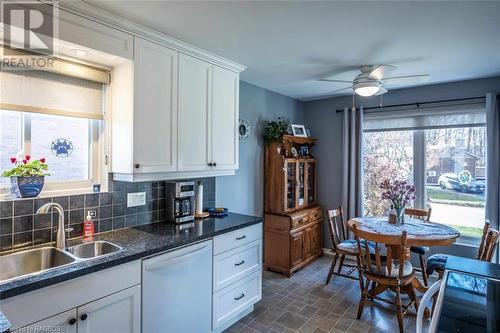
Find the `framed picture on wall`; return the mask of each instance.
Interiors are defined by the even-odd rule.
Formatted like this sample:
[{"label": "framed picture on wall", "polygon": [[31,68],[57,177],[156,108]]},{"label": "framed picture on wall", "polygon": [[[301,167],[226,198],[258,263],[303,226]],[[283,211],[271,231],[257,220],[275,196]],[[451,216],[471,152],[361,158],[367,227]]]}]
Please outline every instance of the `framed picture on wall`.
[{"label": "framed picture on wall", "polygon": [[293,136],[300,137],[307,137],[307,135],[306,130],[304,125],[292,124],[291,125]]}]

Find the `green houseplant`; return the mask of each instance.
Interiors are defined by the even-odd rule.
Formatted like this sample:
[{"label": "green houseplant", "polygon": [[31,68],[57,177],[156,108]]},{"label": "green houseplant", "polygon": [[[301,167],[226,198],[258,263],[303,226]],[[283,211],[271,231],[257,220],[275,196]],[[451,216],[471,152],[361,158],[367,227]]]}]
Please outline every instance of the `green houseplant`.
[{"label": "green houseplant", "polygon": [[48,175],[48,166],[45,162],[45,158],[43,157],[37,160],[31,160],[31,155],[25,155],[22,159],[18,157],[11,157],[10,160],[14,166],[9,170],[7,170],[2,173],[2,177],[10,177],[11,181],[11,192],[18,197],[26,198],[38,196],[43,188],[44,184],[44,177]]},{"label": "green houseplant", "polygon": [[263,140],[266,145],[274,141],[280,140],[284,134],[286,134],[289,127],[289,122],[285,118],[280,116],[276,121],[268,121],[266,126],[264,127],[263,136]]}]

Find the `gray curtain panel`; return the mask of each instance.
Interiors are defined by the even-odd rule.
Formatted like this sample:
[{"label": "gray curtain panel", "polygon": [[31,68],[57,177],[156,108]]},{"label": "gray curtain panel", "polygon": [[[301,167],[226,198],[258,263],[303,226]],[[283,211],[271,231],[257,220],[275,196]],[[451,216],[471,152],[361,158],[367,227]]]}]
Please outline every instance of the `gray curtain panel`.
[{"label": "gray curtain panel", "polygon": [[500,225],[500,94],[487,94],[486,103],[486,118],[487,140],[487,174],[486,178],[487,182],[486,191],[486,217],[490,222],[491,226],[498,229]]},{"label": "gray curtain panel", "polygon": [[358,217],[363,215],[363,163],[362,159],[363,129],[363,110],[362,107],[358,110],[345,108],[343,115],[343,161],[342,196],[342,205],[347,219],[354,217]]}]

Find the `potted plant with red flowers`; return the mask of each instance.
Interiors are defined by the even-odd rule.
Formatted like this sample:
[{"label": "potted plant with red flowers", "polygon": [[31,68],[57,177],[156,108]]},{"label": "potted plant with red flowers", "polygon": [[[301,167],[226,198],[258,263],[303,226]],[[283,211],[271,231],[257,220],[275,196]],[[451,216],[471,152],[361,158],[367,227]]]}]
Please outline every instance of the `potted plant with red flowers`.
[{"label": "potted plant with red flowers", "polygon": [[25,155],[24,158],[15,157],[11,157],[10,160],[14,167],[2,173],[2,177],[10,177],[11,181],[11,191],[19,198],[24,198],[37,197],[40,193],[44,185],[44,177],[49,175],[48,171],[48,166],[45,162],[45,158],[43,157],[37,160],[32,160],[30,155]]}]

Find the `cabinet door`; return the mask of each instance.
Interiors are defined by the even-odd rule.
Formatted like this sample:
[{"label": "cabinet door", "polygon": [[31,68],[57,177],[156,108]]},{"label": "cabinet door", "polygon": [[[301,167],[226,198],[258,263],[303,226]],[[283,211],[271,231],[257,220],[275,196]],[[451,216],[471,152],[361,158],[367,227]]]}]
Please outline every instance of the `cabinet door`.
[{"label": "cabinet door", "polygon": [[177,74],[178,52],[162,46],[136,37],[135,41],[134,82],[134,173],[168,172],[177,171]]},{"label": "cabinet door", "polygon": [[297,161],[294,159],[286,159],[284,163],[284,183],[285,187],[284,192],[284,212],[289,212],[295,210],[297,206]]},{"label": "cabinet door", "polygon": [[289,266],[293,267],[299,264],[303,261],[304,256],[303,255],[303,243],[304,233],[302,232],[297,232],[299,233],[292,234],[291,237],[291,246],[290,259],[291,265]]},{"label": "cabinet door", "polygon": [[303,251],[303,255],[305,259],[311,256],[312,256],[313,252],[314,240],[314,231],[312,225],[311,227],[304,230],[303,245],[304,250]]},{"label": "cabinet door", "polygon": [[179,110],[178,123],[178,167],[179,171],[187,171],[210,170],[211,156],[211,137],[212,89],[212,65],[196,58],[181,54],[179,55],[179,78],[178,85],[179,93],[178,106]]},{"label": "cabinet door", "polygon": [[322,224],[320,223],[314,225],[312,235],[312,244],[311,251],[312,249],[312,254],[317,254],[322,252],[322,231],[321,233]]},{"label": "cabinet door", "polygon": [[316,179],[315,166],[316,164],[314,160],[307,160],[306,165],[305,180],[306,184],[305,189],[305,193],[307,201],[306,205],[311,206],[316,204]]},{"label": "cabinet door", "polygon": [[77,313],[76,309],[73,309],[59,314],[40,321],[13,331],[13,333],[31,332],[48,333],[52,332],[71,333],[76,333],[77,331],[76,319]]},{"label": "cabinet door", "polygon": [[238,169],[238,148],[239,144],[238,125],[239,105],[238,107],[239,83],[239,76],[237,73],[224,69],[217,66],[213,66],[213,87],[212,134],[212,163],[214,163],[214,169]]},{"label": "cabinet door", "polygon": [[140,333],[141,321],[140,323],[141,313],[141,287],[138,285],[87,304],[78,308],[78,333]]},{"label": "cabinet door", "polygon": [[299,160],[298,163],[298,173],[297,178],[298,176],[297,191],[297,206],[299,209],[305,207],[306,205],[306,162],[303,160]]}]

